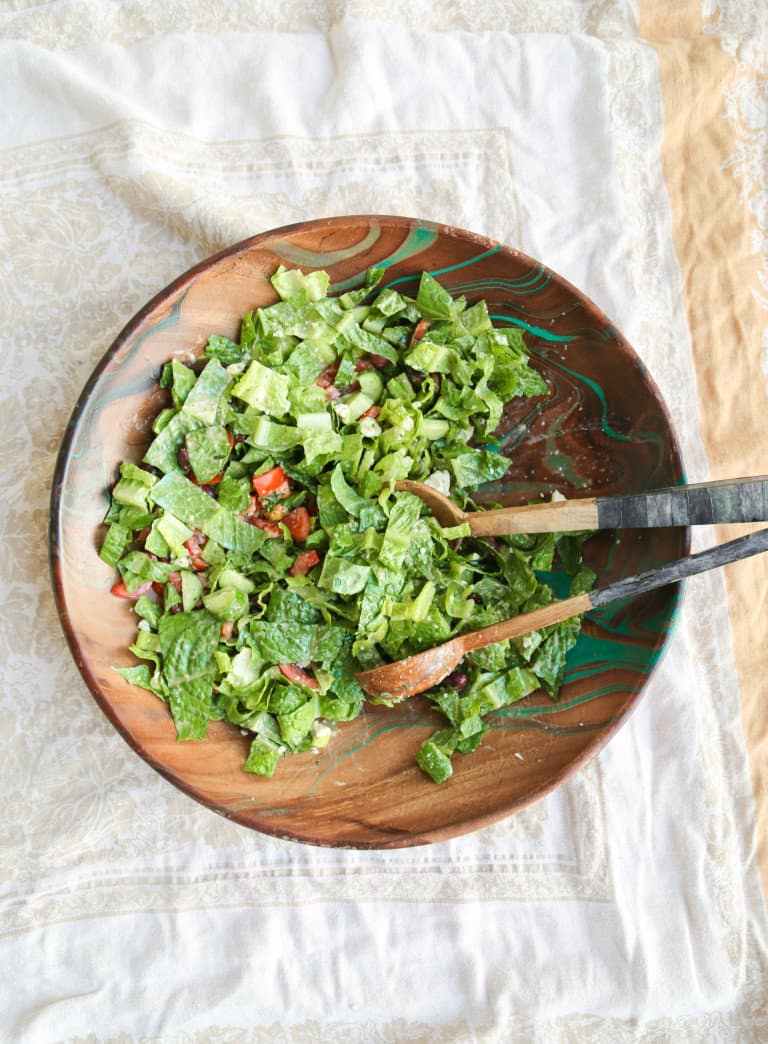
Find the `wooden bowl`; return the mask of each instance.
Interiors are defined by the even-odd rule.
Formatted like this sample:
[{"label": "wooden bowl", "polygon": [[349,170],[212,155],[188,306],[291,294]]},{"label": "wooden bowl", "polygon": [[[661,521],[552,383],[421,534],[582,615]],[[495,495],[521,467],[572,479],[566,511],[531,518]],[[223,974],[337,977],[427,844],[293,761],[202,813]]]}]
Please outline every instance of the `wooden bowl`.
[{"label": "wooden bowl", "polygon": [[[602,747],[633,710],[666,642],[678,601],[678,588],[664,589],[588,615],[578,646],[572,651],[559,703],[534,695],[501,715],[475,755],[455,758],[455,776],[439,788],[424,777],[413,761],[418,747],[439,721],[422,697],[391,709],[368,707],[358,720],[339,726],[327,750],[286,758],[271,781],[241,771],[249,741],[227,723],[211,724],[206,742],[177,742],[167,707],[149,692],[131,686],[110,668],[135,662],[127,650],[137,624],[128,604],[108,593],[115,574],[97,556],[108,489],[122,459],[140,460],[162,400],[155,384],[161,364],[173,356],[188,360],[200,354],[211,332],[237,338],[241,315],[276,298],[268,278],[279,263],[330,271],[333,292],[357,286],[369,265],[387,265],[386,283],[414,293],[419,272],[430,269],[452,292],[487,300],[496,323],[522,326],[532,358],[553,389],[550,399],[510,402],[498,434],[512,463],[507,477],[485,495],[511,505],[559,490],[569,496],[601,495],[674,484],[682,475],[680,452],[665,405],[635,352],[599,309],[562,278],[522,253],[465,231],[405,218],[366,215],[304,222],[250,238],[196,266],[163,291],[132,319],[100,362],[79,399],[63,439],[52,490],[50,548],[54,592],[65,634],[79,669],[100,707],[137,753],[182,790],[219,813],[264,833],[323,845],[381,848],[415,845],[459,835],[509,815],[553,789]],[[687,553],[687,529],[603,533],[588,544],[588,559],[604,583]]]}]

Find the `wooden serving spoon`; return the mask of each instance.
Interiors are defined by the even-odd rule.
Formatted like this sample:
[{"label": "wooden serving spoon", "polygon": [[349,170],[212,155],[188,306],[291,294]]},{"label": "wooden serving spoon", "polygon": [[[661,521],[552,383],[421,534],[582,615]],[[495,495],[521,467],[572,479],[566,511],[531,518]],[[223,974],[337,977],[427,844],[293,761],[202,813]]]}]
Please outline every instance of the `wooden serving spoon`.
[{"label": "wooden serving spoon", "polygon": [[620,580],[593,591],[560,601],[516,617],[457,637],[433,648],[399,661],[356,674],[357,681],[370,696],[393,700],[401,700],[425,691],[438,684],[452,672],[467,653],[563,621],[619,599],[637,595],[685,578],[768,550],[768,528],[704,551],[667,563],[661,567]]},{"label": "wooden serving spoon", "polygon": [[424,501],[442,526],[456,526],[466,522],[475,536],[578,531],[753,522],[768,520],[768,475],[671,487],[632,494],[558,501],[527,506],[468,512],[463,511],[448,498],[425,483],[408,480],[397,482],[396,489],[414,494]]}]

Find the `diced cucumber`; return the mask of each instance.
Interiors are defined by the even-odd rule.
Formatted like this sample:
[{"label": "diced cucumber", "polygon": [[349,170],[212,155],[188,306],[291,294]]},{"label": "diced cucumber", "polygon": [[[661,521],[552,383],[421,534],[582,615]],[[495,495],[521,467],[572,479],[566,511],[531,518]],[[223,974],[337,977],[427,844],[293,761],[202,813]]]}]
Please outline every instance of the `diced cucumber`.
[{"label": "diced cucumber", "polygon": [[381,333],[388,319],[387,315],[382,315],[378,316],[369,316],[361,324],[364,330],[377,335]]},{"label": "diced cucumber", "polygon": [[448,433],[449,427],[448,421],[436,418],[427,418],[422,422],[421,434],[429,440],[433,441],[442,438]]},{"label": "diced cucumber", "polygon": [[372,398],[362,392],[358,392],[351,395],[343,401],[345,422],[350,423],[356,420],[371,407],[374,403]]},{"label": "diced cucumber", "polygon": [[249,606],[248,597],[243,592],[233,588],[223,588],[203,597],[203,605],[212,615],[221,620],[236,620],[248,613]]},{"label": "diced cucumber", "polygon": [[332,430],[332,423],[331,416],[325,411],[322,412],[298,414],[296,422],[298,428],[306,432],[328,431]]},{"label": "diced cucumber", "polygon": [[218,579],[219,588],[233,588],[242,592],[247,595],[253,593],[255,589],[255,583],[245,576],[233,569],[227,568],[222,571]]},{"label": "diced cucumber", "polygon": [[184,612],[191,612],[195,607],[202,593],[203,585],[199,577],[192,570],[181,570],[182,600],[182,605]]},{"label": "diced cucumber", "polygon": [[361,392],[368,396],[374,403],[380,399],[384,389],[384,383],[378,372],[374,371],[362,371],[358,376]]}]

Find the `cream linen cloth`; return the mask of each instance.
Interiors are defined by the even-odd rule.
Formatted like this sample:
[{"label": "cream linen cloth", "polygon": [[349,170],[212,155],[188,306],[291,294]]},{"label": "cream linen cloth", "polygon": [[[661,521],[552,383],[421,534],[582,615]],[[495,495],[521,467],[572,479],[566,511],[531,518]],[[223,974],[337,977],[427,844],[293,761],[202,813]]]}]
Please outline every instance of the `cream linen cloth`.
[{"label": "cream linen cloth", "polygon": [[660,154],[663,114],[657,53],[638,36],[636,11],[621,1],[387,3],[94,3],[15,4],[0,16],[0,235],[2,543],[2,605],[0,1040],[28,1042],[473,1041],[748,1041],[768,1037],[766,917],[754,857],[754,816],[723,577],[717,573],[691,581],[670,647],[633,718],[597,759],[544,801],[499,825],[454,842],[385,854],[322,850],[261,837],[216,816],[171,787],[128,748],[95,706],[67,653],[49,593],[45,555],[48,492],[55,451],[78,392],[115,335],[147,298],[194,262],[244,236],[303,218],[354,212],[402,213],[463,226],[524,249],[582,287],[624,331],[648,364],[672,411],[691,480],[707,478],[695,374]]}]

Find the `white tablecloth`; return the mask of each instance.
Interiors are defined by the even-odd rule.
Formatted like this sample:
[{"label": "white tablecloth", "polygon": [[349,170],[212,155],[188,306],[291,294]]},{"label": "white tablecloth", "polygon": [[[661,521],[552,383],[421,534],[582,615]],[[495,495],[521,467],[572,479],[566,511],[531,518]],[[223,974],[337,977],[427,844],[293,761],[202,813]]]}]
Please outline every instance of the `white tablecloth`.
[{"label": "white tablecloth", "polygon": [[657,55],[639,36],[633,5],[616,0],[400,2],[73,2],[17,3],[0,16],[0,238],[2,545],[0,769],[5,812],[0,823],[0,1039],[12,1041],[399,1041],[765,1040],[767,921],[753,854],[754,818],[723,577],[715,574],[691,581],[670,647],[633,719],[597,759],[546,800],[492,829],[446,844],[382,854],[321,850],[261,837],[215,816],[172,788],[128,748],[93,703],[66,650],[49,593],[46,559],[47,499],[55,452],[77,393],[117,332],[149,297],[192,263],[247,235],[304,218],[355,212],[402,213],[466,227],[522,248],[582,287],[622,328],[650,368],[672,410],[691,480],[708,477],[692,355],[660,155],[663,120]]}]

